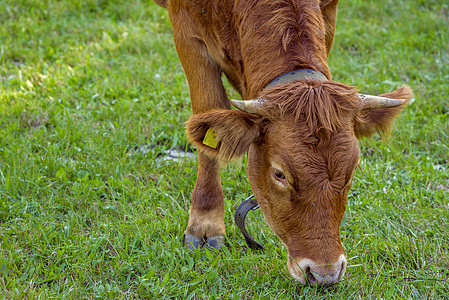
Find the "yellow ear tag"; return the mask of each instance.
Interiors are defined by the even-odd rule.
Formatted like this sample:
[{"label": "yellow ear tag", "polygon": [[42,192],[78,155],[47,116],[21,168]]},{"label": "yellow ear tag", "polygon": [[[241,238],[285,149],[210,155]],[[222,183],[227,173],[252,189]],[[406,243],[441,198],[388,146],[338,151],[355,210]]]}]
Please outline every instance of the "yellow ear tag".
[{"label": "yellow ear tag", "polygon": [[217,147],[218,143],[217,139],[216,138],[216,133],[215,131],[212,127],[208,129],[205,136],[203,140],[203,144],[210,147],[215,149]]}]

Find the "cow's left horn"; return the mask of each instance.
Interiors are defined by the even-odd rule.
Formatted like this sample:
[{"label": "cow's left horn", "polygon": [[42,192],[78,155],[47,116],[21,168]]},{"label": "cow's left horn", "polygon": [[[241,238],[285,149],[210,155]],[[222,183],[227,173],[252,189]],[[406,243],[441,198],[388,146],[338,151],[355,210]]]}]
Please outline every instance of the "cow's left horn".
[{"label": "cow's left horn", "polygon": [[361,94],[357,94],[361,100],[363,105],[363,109],[373,109],[382,108],[395,107],[400,105],[406,102],[406,100],[404,99],[395,99],[378,96],[369,95]]},{"label": "cow's left horn", "polygon": [[231,101],[232,105],[239,109],[239,110],[254,114],[256,114],[262,116],[266,116],[267,114],[263,104],[264,104],[265,100],[264,99],[244,100],[237,100],[231,99]]}]

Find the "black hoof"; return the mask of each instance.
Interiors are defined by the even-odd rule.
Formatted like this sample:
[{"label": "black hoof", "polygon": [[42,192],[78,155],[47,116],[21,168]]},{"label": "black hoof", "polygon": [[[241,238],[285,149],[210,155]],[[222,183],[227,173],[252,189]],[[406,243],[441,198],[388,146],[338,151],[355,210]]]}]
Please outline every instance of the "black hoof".
[{"label": "black hoof", "polygon": [[209,248],[213,248],[217,250],[220,250],[222,246],[225,242],[225,236],[223,235],[215,235],[217,236],[213,236],[206,238],[206,243]]},{"label": "black hoof", "polygon": [[194,251],[192,250],[197,249],[201,248],[204,243],[204,239],[202,237],[198,237],[190,234],[189,233],[185,233],[184,238],[184,244],[189,250],[190,251]]}]

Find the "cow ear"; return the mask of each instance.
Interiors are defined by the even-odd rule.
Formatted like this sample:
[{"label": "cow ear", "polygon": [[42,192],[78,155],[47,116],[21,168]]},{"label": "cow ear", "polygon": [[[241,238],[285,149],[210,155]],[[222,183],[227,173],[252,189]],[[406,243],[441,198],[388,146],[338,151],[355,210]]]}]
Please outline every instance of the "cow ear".
[{"label": "cow ear", "polygon": [[394,91],[380,96],[395,99],[407,99],[404,103],[398,106],[385,108],[371,109],[366,109],[359,112],[355,118],[354,127],[354,131],[357,138],[372,136],[373,133],[378,132],[382,136],[388,135],[396,117],[400,114],[413,96],[412,90],[407,86],[403,86]]},{"label": "cow ear", "polygon": [[242,157],[246,152],[251,144],[259,138],[260,134],[261,122],[261,117],[257,115],[235,110],[216,110],[205,113],[193,115],[186,123],[186,129],[189,141],[200,151],[213,158],[217,159],[222,163],[226,163],[233,159]]}]

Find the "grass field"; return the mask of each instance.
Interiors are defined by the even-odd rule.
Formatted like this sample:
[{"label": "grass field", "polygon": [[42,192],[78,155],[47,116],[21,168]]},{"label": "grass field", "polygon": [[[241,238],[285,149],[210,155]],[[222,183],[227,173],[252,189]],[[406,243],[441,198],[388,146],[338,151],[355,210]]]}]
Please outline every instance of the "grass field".
[{"label": "grass field", "polygon": [[[385,144],[378,137],[361,141],[362,159],[355,176],[341,233],[349,264],[344,280],[336,286],[318,289],[297,284],[287,273],[285,249],[269,228],[259,210],[250,214],[250,231],[267,249],[258,252],[246,249],[243,238],[233,223],[233,211],[251,191],[243,166],[232,165],[222,171],[228,243],[221,252],[209,251],[190,253],[182,246],[183,231],[188,221],[189,198],[196,176],[196,160],[162,161],[160,156],[168,149],[189,149],[183,127],[190,114],[189,96],[185,78],[174,48],[167,12],[150,1],[0,0],[0,298],[15,299],[23,298],[204,299],[449,299],[449,293],[449,33],[449,5],[446,1],[428,0],[411,1],[401,0],[341,0],[336,35],[329,62],[335,80],[357,86],[365,93],[383,93],[407,82],[415,91],[415,100],[402,114],[389,141]],[[239,98],[236,92],[229,88],[229,96]]]}]

